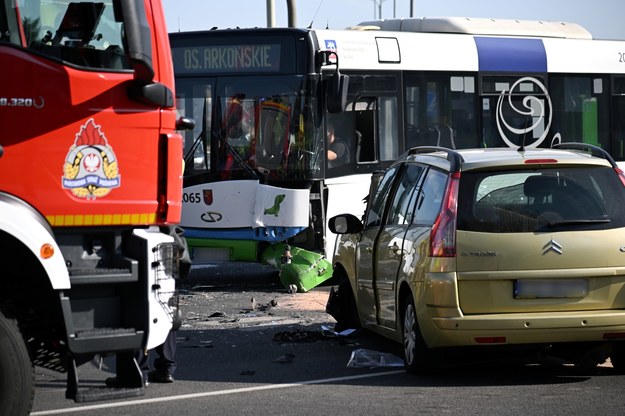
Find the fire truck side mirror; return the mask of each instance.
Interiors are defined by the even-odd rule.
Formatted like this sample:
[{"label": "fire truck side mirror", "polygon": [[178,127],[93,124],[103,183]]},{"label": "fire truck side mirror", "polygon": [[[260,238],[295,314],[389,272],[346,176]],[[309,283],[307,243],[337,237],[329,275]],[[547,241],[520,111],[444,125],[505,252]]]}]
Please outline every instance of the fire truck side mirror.
[{"label": "fire truck side mirror", "polygon": [[128,90],[129,96],[132,100],[151,106],[155,106],[165,108],[171,108],[175,105],[173,93],[170,88],[163,84],[158,82],[154,82],[146,84],[143,84],[137,81],[135,83],[131,84]]},{"label": "fire truck side mirror", "polygon": [[124,0],[117,3],[121,9],[122,18],[125,23],[126,43],[127,41],[126,49],[127,57],[133,68],[135,73],[135,80],[143,84],[152,82],[154,77],[154,72],[152,60],[152,50],[150,29],[147,22],[144,0]]}]

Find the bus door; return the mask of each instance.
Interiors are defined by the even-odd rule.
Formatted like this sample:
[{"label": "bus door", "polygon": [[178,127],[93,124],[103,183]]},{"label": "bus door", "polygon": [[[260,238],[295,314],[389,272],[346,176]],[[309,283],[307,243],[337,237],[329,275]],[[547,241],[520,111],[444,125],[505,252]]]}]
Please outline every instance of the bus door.
[{"label": "bus door", "polygon": [[378,160],[377,148],[376,131],[377,100],[372,97],[363,97],[352,103],[351,108],[351,114],[353,118],[354,134],[356,141],[356,146],[355,159],[357,163],[373,162]]},{"label": "bus door", "polygon": [[396,97],[360,97],[348,106],[347,113],[352,118],[355,155],[354,159],[357,164],[394,160],[399,156],[398,122],[397,117],[398,111]]},{"label": "bus door", "polygon": [[379,158],[376,136],[376,115],[378,111],[377,99],[364,97],[356,101],[352,105],[354,120],[354,131],[358,139],[356,150],[356,163],[376,162]]},{"label": "bus door", "polygon": [[195,120],[195,129],[182,132],[184,136],[185,156],[185,177],[208,174],[211,168],[211,156],[210,147],[213,107],[214,103],[213,94],[215,87],[215,79],[206,79],[198,80],[194,79],[189,81],[183,80],[178,80],[176,86],[177,95],[176,103],[179,116],[189,117]]},{"label": "bus door", "polygon": [[618,160],[625,160],[625,76],[614,77],[613,83],[612,106],[612,111],[611,118],[613,122],[613,129],[611,137],[613,137],[612,143],[612,147],[610,150],[613,157]]},{"label": "bus door", "polygon": [[327,158],[327,167],[329,176],[340,176],[355,172],[355,165],[370,162],[376,162],[379,158],[377,126],[378,100],[374,97],[361,97],[348,104],[346,110],[339,114],[326,114]]}]

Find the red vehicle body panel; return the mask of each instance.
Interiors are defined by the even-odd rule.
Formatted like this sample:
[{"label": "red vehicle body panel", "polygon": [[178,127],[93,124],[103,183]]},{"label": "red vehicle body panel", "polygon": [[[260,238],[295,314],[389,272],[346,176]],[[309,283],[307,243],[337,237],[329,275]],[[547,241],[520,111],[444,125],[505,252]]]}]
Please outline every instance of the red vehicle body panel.
[{"label": "red vehicle body panel", "polygon": [[[0,177],[7,178],[0,186],[3,191],[27,201],[46,217],[52,226],[133,225],[176,223],[180,221],[182,182],[182,137],[175,132],[176,108],[158,108],[133,101],[128,97],[128,86],[134,76],[132,71],[118,72],[90,70],[64,65],[11,46],[0,46],[0,65],[3,81],[0,95],[3,156],[0,165]],[[154,80],[174,91],[174,78],[167,32],[152,30]],[[146,1],[146,12],[154,27],[165,24],[161,2]],[[99,181],[97,187],[89,186],[89,182]],[[84,176],[85,171],[94,173],[88,179]],[[96,151],[103,156],[100,162],[96,156]],[[83,175],[75,175],[78,169]]]}]

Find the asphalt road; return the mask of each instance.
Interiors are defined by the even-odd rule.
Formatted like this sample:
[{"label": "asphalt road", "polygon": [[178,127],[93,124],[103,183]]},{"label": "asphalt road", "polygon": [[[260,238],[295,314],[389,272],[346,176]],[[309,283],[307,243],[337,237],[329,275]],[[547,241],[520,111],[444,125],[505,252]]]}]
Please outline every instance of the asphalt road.
[{"label": "asphalt road", "polygon": [[[251,272],[233,266],[228,273],[234,273],[236,278],[232,281],[209,267],[194,267],[191,278],[181,286],[181,300],[185,318],[184,325],[178,333],[178,367],[174,384],[149,384],[142,397],[112,401],[76,404],[64,398],[65,375],[37,368],[37,389],[33,415],[72,414],[95,416],[104,415],[253,415],[416,415],[563,415],[622,414],[625,379],[608,366],[582,370],[554,361],[535,362],[508,357],[478,357],[460,362],[450,359],[449,366],[435,375],[415,376],[406,374],[401,367],[382,365],[377,360],[382,353],[392,363],[401,355],[400,346],[365,331],[349,336],[335,336],[322,328],[333,326],[335,320],[324,312],[329,286],[318,287],[307,293],[288,293],[271,273]],[[97,388],[102,386],[105,378],[113,375],[114,360],[107,357],[100,368],[88,363],[78,369],[82,385]],[[353,354],[364,351],[373,352],[375,360],[364,367],[350,365]]]}]

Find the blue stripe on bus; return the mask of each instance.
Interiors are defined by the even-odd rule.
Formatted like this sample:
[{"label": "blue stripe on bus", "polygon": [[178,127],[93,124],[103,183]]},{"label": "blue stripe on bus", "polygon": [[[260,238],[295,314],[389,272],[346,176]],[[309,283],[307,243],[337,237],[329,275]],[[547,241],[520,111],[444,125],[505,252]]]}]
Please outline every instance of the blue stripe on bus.
[{"label": "blue stripe on bus", "polygon": [[474,37],[478,52],[479,66],[479,71],[527,72],[547,72],[547,61],[546,52],[542,40],[536,39],[501,38],[481,37]]},{"label": "blue stripe on bus", "polygon": [[229,229],[210,229],[188,228],[184,227],[184,236],[190,238],[220,239],[265,241],[273,243],[281,242],[303,231],[307,227],[266,227],[251,229],[253,228]]}]

